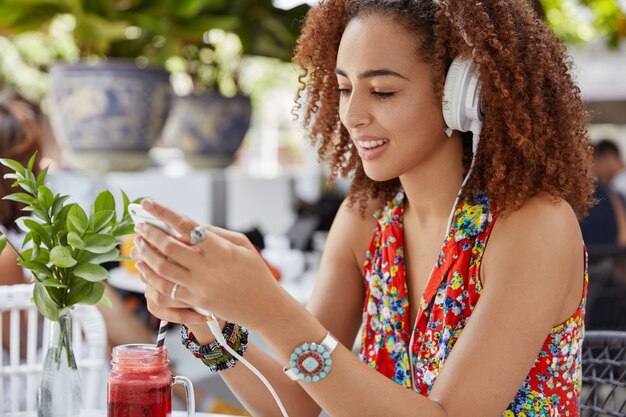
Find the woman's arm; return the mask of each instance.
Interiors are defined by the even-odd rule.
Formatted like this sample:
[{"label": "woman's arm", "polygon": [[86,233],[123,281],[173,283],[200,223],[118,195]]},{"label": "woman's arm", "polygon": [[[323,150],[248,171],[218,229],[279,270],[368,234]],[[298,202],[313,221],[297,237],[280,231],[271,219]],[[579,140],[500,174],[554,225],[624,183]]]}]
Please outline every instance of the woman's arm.
[{"label": "woman's arm", "polygon": [[[378,416],[382,415],[427,417],[446,416],[480,417],[501,416],[522,384],[551,328],[575,311],[582,295],[583,275],[583,259],[582,240],[576,219],[570,207],[564,203],[556,205],[538,197],[518,211],[500,220],[492,235],[483,263],[485,284],[480,300],[427,398],[400,387],[363,365],[342,346],[333,353],[333,368],[328,378],[319,383],[301,383],[304,389],[333,416]],[[293,348],[305,341],[321,341],[325,334],[325,327],[304,312],[275,311],[276,317],[258,330],[285,364]],[[270,323],[299,324],[300,333],[281,331]]]},{"label": "woman's arm", "polygon": [[[370,210],[363,219],[356,207],[348,208],[344,202],[339,210],[331,227],[322,258],[315,288],[306,308],[312,314],[346,346],[352,346],[361,323],[364,289],[361,267],[375,221]],[[298,384],[290,380],[282,371],[284,364],[251,344],[245,357],[251,363],[270,381],[291,416],[318,416],[321,409]],[[219,373],[229,387],[246,408],[255,416],[276,416],[279,410],[267,389],[255,375],[242,364]],[[148,290],[147,295],[149,309],[155,316],[187,323],[201,344],[205,344],[214,340],[203,320],[188,309],[172,309],[168,295]],[[241,244],[245,244],[243,237],[234,233],[215,228],[215,232],[226,238],[238,240]],[[147,285],[154,285],[154,279],[146,279]],[[379,203],[373,201],[372,209]]]},{"label": "woman's arm", "polygon": [[[335,417],[384,415],[426,417],[448,416],[479,417],[499,417],[522,384],[551,328],[567,313],[573,313],[582,292],[583,270],[582,240],[575,216],[568,204],[537,196],[519,210],[499,220],[490,239],[483,264],[485,285],[479,302],[437,380],[428,399],[402,387],[363,364],[346,347],[339,345],[332,355],[333,365],[328,377],[317,383],[298,382],[299,386],[321,407]],[[167,294],[174,282],[180,285],[178,293],[181,300],[210,309],[219,315],[247,326],[259,334],[271,347],[281,365],[287,364],[292,351],[303,342],[321,342],[329,327],[282,291],[268,272],[261,271],[259,260],[254,258],[253,249],[211,233],[197,246],[187,247],[164,237],[155,229],[140,231],[148,241],[176,263],[165,262],[163,257],[145,245],[141,255],[152,270],[149,279],[159,283]],[[194,226],[187,220],[149,204],[145,207],[184,233]]]}]

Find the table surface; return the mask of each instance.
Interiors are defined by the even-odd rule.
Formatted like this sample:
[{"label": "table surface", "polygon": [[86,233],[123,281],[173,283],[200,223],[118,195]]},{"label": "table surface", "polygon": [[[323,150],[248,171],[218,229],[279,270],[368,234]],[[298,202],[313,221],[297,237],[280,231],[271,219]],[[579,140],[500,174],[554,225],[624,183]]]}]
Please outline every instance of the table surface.
[{"label": "table surface", "polygon": [[[107,412],[104,410],[95,410],[89,411],[83,411],[82,416],[87,417],[106,417]],[[5,413],[4,416],[9,417],[37,417],[37,411],[32,411],[34,412]],[[227,416],[222,414],[206,413],[196,412],[194,417],[234,417],[232,416]],[[173,411],[172,417],[186,417],[187,413],[183,411]]]}]

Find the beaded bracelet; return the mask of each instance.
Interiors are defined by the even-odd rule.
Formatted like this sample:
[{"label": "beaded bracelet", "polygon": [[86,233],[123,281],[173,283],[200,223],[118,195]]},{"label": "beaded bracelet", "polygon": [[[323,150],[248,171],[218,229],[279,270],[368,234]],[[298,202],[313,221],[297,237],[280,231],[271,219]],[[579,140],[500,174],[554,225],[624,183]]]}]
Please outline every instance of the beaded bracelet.
[{"label": "beaded bracelet", "polygon": [[[238,360],[222,347],[216,340],[206,345],[201,345],[185,325],[181,325],[181,340],[184,346],[197,358],[201,359],[204,364],[208,367],[210,371],[215,372],[234,367]],[[248,330],[234,323],[227,323],[223,330],[223,335],[229,346],[235,350],[241,357],[247,352],[248,334]]]}]

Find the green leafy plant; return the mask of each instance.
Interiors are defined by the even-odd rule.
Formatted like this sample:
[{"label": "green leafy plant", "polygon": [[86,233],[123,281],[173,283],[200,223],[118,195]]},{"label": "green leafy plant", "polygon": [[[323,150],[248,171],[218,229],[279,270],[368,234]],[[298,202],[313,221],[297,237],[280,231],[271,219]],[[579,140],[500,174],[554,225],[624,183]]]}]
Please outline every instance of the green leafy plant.
[{"label": "green leafy plant", "polygon": [[609,48],[618,48],[621,42],[626,36],[626,10],[619,4],[619,0],[535,0],[536,7],[542,7],[547,23],[565,44],[582,44],[604,39]]},{"label": "green leafy plant", "polygon": [[[77,304],[92,305],[98,303],[110,306],[110,300],[104,295],[105,287],[104,280],[108,278],[108,271],[100,264],[120,259],[117,237],[133,233],[133,223],[127,209],[130,200],[123,191],[123,216],[117,217],[114,198],[110,191],[103,191],[96,198],[88,214],[78,204],[66,202],[70,196],[53,193],[45,183],[47,168],[43,170],[37,176],[33,173],[34,155],[26,167],[11,159],[0,159],[0,163],[15,172],[7,174],[3,178],[14,180],[13,187],[20,187],[24,192],[16,192],[2,198],[25,204],[24,211],[31,212],[32,216],[20,217],[16,223],[25,234],[21,251],[9,241],[7,236],[0,233],[0,253],[8,244],[17,252],[20,265],[31,272],[35,281],[33,300],[40,313],[52,321],[57,321]],[[24,249],[29,242],[33,242],[28,249]]]},{"label": "green leafy plant", "polygon": [[[310,6],[304,4],[285,10],[274,6],[271,0],[29,0],[0,0],[0,35],[12,38],[21,33],[37,33],[37,39],[54,31],[56,40],[61,27],[72,27],[70,34],[82,59],[122,58],[135,59],[139,64],[166,67],[172,72],[189,73],[195,90],[218,89],[222,94],[231,95],[237,88],[238,76],[242,56],[264,56],[286,61],[291,59],[301,23]],[[45,72],[45,66],[31,57],[24,56],[23,60]],[[28,55],[29,48],[20,49],[22,55]],[[58,59],[62,60],[69,55],[64,54]],[[46,65],[55,63],[55,58]],[[47,55],[41,52],[36,56]]]}]

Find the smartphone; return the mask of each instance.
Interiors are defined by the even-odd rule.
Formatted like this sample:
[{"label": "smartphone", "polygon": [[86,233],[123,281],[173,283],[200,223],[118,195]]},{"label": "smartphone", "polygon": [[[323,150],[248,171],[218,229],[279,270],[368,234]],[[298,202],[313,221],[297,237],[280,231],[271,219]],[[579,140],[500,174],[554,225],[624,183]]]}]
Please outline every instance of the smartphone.
[{"label": "smartphone", "polygon": [[139,204],[132,203],[128,205],[128,210],[131,217],[135,225],[146,223],[156,227],[166,233],[174,237],[180,237],[180,234],[165,223],[161,220],[155,217],[147,211]]},{"label": "smartphone", "polygon": [[[166,233],[177,238],[181,236],[179,233],[170,227],[163,221],[155,217],[138,204],[133,203],[128,205],[128,211],[135,225],[142,223],[146,223],[154,226]],[[210,316],[211,312],[198,307],[192,307],[194,311],[205,316]]]}]

